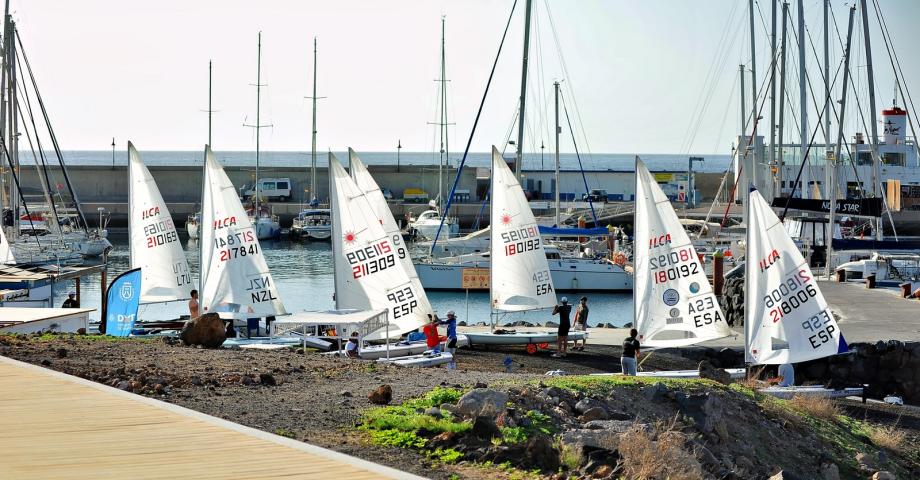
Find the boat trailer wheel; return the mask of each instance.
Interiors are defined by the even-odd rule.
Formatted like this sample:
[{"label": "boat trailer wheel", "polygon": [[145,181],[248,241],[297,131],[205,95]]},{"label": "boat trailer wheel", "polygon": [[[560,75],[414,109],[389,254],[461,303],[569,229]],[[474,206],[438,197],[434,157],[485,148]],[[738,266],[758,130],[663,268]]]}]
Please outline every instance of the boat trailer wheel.
[{"label": "boat trailer wheel", "polygon": [[537,351],[537,345],[531,343],[527,345],[526,350],[528,354],[535,354]]},{"label": "boat trailer wheel", "polygon": [[537,345],[541,349],[547,349],[549,348],[549,344],[547,342],[543,342]]}]

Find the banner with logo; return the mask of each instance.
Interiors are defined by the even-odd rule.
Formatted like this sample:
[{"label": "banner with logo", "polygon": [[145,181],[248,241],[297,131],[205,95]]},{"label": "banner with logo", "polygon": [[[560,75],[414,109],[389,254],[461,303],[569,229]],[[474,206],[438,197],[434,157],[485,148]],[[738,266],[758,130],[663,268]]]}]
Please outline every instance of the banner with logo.
[{"label": "banner with logo", "polygon": [[110,283],[107,291],[104,311],[105,325],[105,334],[122,337],[129,335],[136,321],[140,301],[142,276],[140,267],[123,273]]}]

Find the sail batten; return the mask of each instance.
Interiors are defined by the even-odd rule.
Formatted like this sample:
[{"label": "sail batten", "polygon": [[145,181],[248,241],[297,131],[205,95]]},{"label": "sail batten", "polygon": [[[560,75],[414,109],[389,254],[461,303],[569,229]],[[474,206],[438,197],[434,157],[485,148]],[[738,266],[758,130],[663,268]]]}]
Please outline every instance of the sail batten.
[{"label": "sail batten", "polygon": [[142,273],[141,303],[160,303],[188,299],[193,286],[187,260],[171,216],[154,179],[145,165],[133,144],[128,142],[129,160],[129,244],[131,269],[140,268]]},{"label": "sail batten", "polygon": [[491,277],[490,285],[491,309],[495,311],[523,311],[552,308],[556,303],[555,291],[545,253],[543,241],[530,206],[519,183],[499,152],[493,146],[492,157],[492,178],[490,223],[492,230],[490,237]]},{"label": "sail batten", "polygon": [[[331,211],[333,226],[333,252],[335,268],[335,286],[337,309],[385,309],[389,310],[390,334],[395,336],[420,328],[427,320],[427,315],[433,311],[416,273],[398,227],[378,186],[357,156],[350,150],[353,179],[331,153],[329,161]],[[384,332],[377,332],[365,338],[371,340],[382,338]]]},{"label": "sail batten", "polygon": [[202,287],[200,302],[206,311],[230,312],[257,317],[287,314],[275,283],[269,270],[254,228],[243,207],[235,188],[223,169],[216,161],[210,147],[206,147],[204,174],[200,241],[202,245],[201,265]]},{"label": "sail batten", "polygon": [[756,364],[796,363],[824,357],[847,351],[846,343],[826,300],[817,284],[817,279],[776,215],[757,190],[752,190],[749,197],[745,273],[745,300],[746,362]]},{"label": "sail batten", "polygon": [[646,347],[677,347],[725,337],[733,334],[726,322],[726,318],[714,294],[694,246],[681,224],[669,200],[642,161],[636,160],[635,251],[634,324],[639,332],[639,340]]}]

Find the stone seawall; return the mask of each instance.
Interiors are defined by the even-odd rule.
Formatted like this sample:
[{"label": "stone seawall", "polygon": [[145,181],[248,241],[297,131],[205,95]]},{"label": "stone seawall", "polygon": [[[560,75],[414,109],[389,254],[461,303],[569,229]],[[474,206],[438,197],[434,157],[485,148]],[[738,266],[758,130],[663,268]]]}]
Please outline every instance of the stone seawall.
[{"label": "stone seawall", "polygon": [[902,396],[906,403],[916,404],[920,403],[920,342],[903,342],[896,340],[872,343],[856,343],[850,345],[851,354],[833,356],[796,365],[796,383],[809,382],[829,382],[833,385],[841,385],[868,384],[868,396],[875,398],[881,398],[891,394]]}]

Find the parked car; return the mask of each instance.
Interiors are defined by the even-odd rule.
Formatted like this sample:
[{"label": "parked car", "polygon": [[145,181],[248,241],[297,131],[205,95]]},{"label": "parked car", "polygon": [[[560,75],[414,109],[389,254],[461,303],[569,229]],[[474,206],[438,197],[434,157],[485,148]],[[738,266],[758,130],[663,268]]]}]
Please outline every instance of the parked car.
[{"label": "parked car", "polygon": [[[266,198],[270,200],[274,199],[284,203],[291,198],[291,182],[289,178],[264,178],[259,180],[259,193],[262,198]],[[255,193],[253,186],[249,186],[243,193],[243,196],[248,197],[253,196]]]},{"label": "parked car", "polygon": [[593,189],[588,193],[582,195],[582,201],[601,202],[607,202],[608,198],[607,190],[597,189]]},{"label": "parked car", "polygon": [[423,190],[415,188],[408,188],[403,191],[403,201],[409,203],[424,203],[428,201],[429,197],[428,193]]}]

